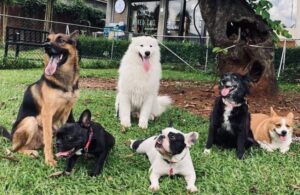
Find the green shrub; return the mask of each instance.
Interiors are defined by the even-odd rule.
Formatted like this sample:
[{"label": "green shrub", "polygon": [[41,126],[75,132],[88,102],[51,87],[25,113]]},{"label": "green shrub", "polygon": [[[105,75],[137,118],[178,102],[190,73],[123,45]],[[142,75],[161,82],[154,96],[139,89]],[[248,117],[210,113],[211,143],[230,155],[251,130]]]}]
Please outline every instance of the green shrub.
[{"label": "green shrub", "polygon": [[80,62],[80,66],[81,68],[96,69],[113,68],[118,68],[119,66],[119,61],[117,60],[113,60],[105,59],[107,60],[99,59],[84,59]]},{"label": "green shrub", "polygon": [[[201,46],[197,43],[189,42],[185,43],[179,42],[163,42],[167,47],[173,51],[183,59],[195,67],[200,64],[204,66],[205,62],[206,46]],[[79,39],[80,43],[80,52],[83,58],[88,57],[98,58],[105,59],[110,59],[112,50],[112,41],[107,39],[81,36]],[[161,46],[161,62],[169,64],[175,64],[177,65],[167,66],[173,69],[186,69],[187,67],[183,62],[171,53],[165,47]],[[113,59],[120,61],[122,57],[127,49],[130,41],[124,40],[115,40],[113,50]],[[209,55],[208,64],[215,64],[215,59],[211,49],[209,47]]]},{"label": "green shrub", "polygon": [[25,58],[16,58],[18,59],[12,58],[0,58],[0,69],[24,69],[35,68],[39,68],[43,66],[43,61],[41,60],[29,60]]}]

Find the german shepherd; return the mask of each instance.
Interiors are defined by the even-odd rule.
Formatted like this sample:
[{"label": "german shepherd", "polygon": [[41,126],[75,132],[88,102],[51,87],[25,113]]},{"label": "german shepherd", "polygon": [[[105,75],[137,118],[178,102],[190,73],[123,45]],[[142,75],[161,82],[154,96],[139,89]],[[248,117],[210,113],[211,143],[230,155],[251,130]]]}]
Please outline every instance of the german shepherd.
[{"label": "german shepherd", "polygon": [[79,59],[77,47],[77,39],[78,31],[75,31],[70,35],[50,33],[44,45],[45,49],[45,53],[44,62],[45,66],[44,73],[38,81],[30,85],[25,92],[22,104],[21,104],[17,118],[13,125],[11,135],[6,130],[2,130],[3,137],[4,136],[12,141],[12,150],[28,155],[35,156],[39,155],[36,150],[44,146],[45,164],[52,166],[56,166],[56,162],[53,157],[52,142],[53,134],[57,128],[59,126],[67,122],[74,122],[72,112],[72,108],[76,101],[79,95],[78,83],[79,81]]}]

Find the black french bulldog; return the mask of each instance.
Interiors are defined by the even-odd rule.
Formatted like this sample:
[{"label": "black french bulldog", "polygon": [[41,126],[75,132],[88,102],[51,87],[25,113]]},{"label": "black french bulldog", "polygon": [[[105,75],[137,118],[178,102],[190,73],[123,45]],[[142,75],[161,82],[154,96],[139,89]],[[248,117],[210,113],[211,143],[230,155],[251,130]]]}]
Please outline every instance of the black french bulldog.
[{"label": "black french bulldog", "polygon": [[246,148],[250,147],[253,143],[253,136],[250,127],[250,114],[248,111],[248,106],[246,102],[245,97],[249,92],[249,86],[250,80],[248,76],[243,76],[239,74],[235,73],[225,73],[221,78],[219,84],[220,96],[217,97],[214,104],[213,110],[210,117],[210,122],[208,139],[204,153],[208,154],[213,144],[220,146],[224,148],[236,148],[236,152],[238,159],[242,159],[244,155]]},{"label": "black french bulldog", "polygon": [[90,154],[96,157],[96,162],[95,166],[89,176],[96,176],[100,174],[103,168],[103,166],[110,150],[111,150],[115,143],[115,138],[109,133],[98,123],[91,121],[91,113],[89,110],[85,110],[81,115],[79,121],[74,123],[67,123],[62,126],[57,132],[56,137],[56,144],[57,152],[56,157],[63,157],[67,158],[67,164],[63,174],[70,174],[79,156],[82,155]]}]

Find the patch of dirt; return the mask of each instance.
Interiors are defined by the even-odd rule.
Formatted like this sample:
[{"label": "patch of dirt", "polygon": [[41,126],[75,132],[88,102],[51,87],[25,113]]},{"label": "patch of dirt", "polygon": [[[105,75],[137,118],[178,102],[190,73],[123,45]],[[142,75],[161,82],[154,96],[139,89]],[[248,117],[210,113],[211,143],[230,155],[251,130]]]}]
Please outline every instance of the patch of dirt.
[{"label": "patch of dirt", "polygon": [[[160,94],[169,95],[172,99],[175,105],[179,107],[183,108],[200,116],[208,118],[212,108],[216,94],[212,83],[197,82],[185,81],[176,81],[162,80],[160,88]],[[249,108],[251,113],[262,113],[269,114],[270,110],[270,106],[273,106],[274,110],[282,115],[286,115],[287,113],[291,111],[294,113],[296,122],[299,126],[300,122],[300,93],[292,92],[282,92],[276,97],[254,97],[250,96],[248,99]],[[108,90],[116,90],[117,81],[116,79],[92,78],[82,78],[80,84],[81,88],[96,88]],[[297,134],[300,134],[300,130],[297,128]]]}]

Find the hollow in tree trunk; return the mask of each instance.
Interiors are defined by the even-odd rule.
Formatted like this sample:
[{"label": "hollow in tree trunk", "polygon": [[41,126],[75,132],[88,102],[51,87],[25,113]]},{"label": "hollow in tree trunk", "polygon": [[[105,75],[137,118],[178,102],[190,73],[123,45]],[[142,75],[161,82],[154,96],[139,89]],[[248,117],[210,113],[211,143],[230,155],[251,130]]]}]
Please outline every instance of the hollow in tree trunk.
[{"label": "hollow in tree trunk", "polygon": [[221,53],[218,59],[218,72],[221,74],[225,72],[237,72],[244,75],[248,74],[252,78],[253,84],[251,90],[251,94],[256,95],[271,95],[277,93],[277,86],[274,67],[274,44],[272,38],[273,31],[260,16],[256,15],[254,11],[245,0],[200,0],[201,12],[203,18],[212,41],[214,47],[226,48],[235,45],[235,46],[229,49],[227,54]]}]

